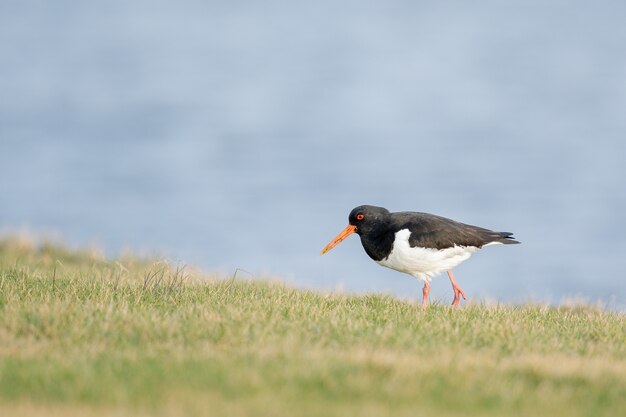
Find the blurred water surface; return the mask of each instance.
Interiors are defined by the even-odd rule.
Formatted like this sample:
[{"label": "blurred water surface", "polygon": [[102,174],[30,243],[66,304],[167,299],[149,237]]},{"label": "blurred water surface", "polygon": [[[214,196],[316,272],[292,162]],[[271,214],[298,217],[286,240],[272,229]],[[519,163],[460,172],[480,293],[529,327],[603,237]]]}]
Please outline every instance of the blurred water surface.
[{"label": "blurred water surface", "polygon": [[[408,2],[288,2],[126,1],[88,2],[3,1],[0,10],[0,230],[56,234],[72,246],[97,242],[112,256],[125,248],[159,252],[170,258],[226,274],[242,267],[257,276],[278,276],[296,285],[327,290],[390,292],[408,298],[420,296],[420,282],[378,266],[367,257],[354,237],[321,258],[320,249],[346,225],[349,209],[364,203],[384,206],[393,211],[410,210],[433,212],[468,223],[516,233],[523,245],[486,248],[456,270],[459,282],[469,296],[521,301],[529,299],[556,301],[578,296],[624,307],[626,233],[626,3],[619,1]],[[434,282],[434,297],[450,299],[452,292],[445,277]]]}]

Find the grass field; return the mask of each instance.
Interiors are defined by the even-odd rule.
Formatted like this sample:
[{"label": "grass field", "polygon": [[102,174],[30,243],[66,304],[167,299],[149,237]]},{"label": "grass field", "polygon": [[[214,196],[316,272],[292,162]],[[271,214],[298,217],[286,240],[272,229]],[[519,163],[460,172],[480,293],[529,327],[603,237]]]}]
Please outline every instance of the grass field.
[{"label": "grass field", "polygon": [[204,415],[227,416],[543,416],[619,416],[626,410],[626,316],[589,307],[501,306],[470,305],[457,311],[436,304],[424,313],[417,305],[385,296],[326,295],[267,282],[209,279],[176,267],[130,258],[107,262],[88,252],[71,252],[57,246],[36,247],[13,240],[0,241],[0,416],[185,416]]}]

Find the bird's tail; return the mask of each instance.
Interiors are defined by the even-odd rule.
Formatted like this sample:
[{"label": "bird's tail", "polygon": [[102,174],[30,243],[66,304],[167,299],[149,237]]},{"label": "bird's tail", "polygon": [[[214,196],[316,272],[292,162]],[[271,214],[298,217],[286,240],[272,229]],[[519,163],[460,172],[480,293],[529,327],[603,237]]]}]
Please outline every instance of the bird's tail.
[{"label": "bird's tail", "polygon": [[522,243],[518,241],[513,237],[513,233],[507,232],[496,232],[497,237],[492,241],[504,244],[519,244]]}]

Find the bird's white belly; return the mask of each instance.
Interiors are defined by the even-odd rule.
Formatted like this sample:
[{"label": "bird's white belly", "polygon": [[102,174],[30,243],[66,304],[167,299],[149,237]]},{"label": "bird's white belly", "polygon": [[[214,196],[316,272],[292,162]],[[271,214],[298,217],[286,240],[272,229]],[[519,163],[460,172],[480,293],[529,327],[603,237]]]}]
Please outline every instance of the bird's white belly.
[{"label": "bird's white belly", "polygon": [[402,272],[409,274],[417,278],[427,281],[440,273],[453,268],[469,258],[469,257],[480,248],[472,246],[456,246],[444,249],[435,249],[415,247],[410,247],[409,240],[410,232],[407,228],[396,232],[392,250],[388,257],[380,261],[376,261],[381,265]]}]

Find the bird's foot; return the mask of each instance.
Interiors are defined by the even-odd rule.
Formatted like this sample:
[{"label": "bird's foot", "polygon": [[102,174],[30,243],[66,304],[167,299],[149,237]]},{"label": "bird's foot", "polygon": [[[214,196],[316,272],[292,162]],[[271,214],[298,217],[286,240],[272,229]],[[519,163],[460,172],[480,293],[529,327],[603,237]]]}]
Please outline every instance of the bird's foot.
[{"label": "bird's foot", "polygon": [[466,296],[464,292],[458,285],[455,278],[453,273],[452,270],[448,270],[447,273],[448,275],[453,288],[454,294],[454,298],[452,304],[453,308],[458,308],[460,304],[460,296],[462,296],[464,300],[466,300]]},{"label": "bird's foot", "polygon": [[453,300],[452,305],[454,308],[458,308],[460,304],[460,297],[462,296],[464,301],[465,300],[467,299],[465,294],[463,290],[459,287],[454,285],[453,289],[455,294]]}]

